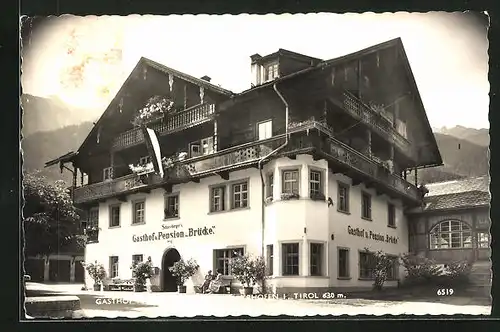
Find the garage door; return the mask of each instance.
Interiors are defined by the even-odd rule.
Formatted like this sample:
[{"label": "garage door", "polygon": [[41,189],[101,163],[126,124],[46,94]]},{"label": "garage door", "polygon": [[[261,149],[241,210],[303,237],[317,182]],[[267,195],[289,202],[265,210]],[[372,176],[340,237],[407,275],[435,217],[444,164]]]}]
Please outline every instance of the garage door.
[{"label": "garage door", "polygon": [[85,270],[82,264],[83,261],[75,261],[75,282],[80,283],[84,283]]},{"label": "garage door", "polygon": [[26,274],[31,276],[31,280],[37,282],[43,282],[44,280],[44,260],[42,259],[27,259],[24,265]]},{"label": "garage door", "polygon": [[70,260],[50,260],[49,263],[49,280],[53,282],[70,282]]}]

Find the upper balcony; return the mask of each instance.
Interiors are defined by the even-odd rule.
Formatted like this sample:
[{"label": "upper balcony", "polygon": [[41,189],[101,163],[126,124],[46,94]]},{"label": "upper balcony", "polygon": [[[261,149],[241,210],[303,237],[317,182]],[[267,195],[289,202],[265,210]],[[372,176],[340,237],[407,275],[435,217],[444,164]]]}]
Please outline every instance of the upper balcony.
[{"label": "upper balcony", "polygon": [[[201,156],[184,160],[165,170],[165,177],[161,178],[153,173],[141,176],[133,174],[104,182],[87,185],[76,188],[74,194],[74,203],[84,203],[156,188],[163,186],[190,181],[199,181],[200,177],[218,174],[223,177],[230,171],[256,165],[259,160],[284,143],[285,137],[281,135],[267,140],[256,141],[219,151],[213,154]],[[378,161],[355,150],[349,146],[329,136],[329,130],[317,122],[310,122],[290,129],[291,138],[287,147],[277,155],[282,156],[301,154],[314,154],[324,158],[353,177],[370,184],[378,190],[392,196],[400,197],[412,203],[419,203],[422,197],[418,188],[391,172]],[[306,134],[312,129],[316,129],[326,134],[322,136]]]},{"label": "upper balcony", "polygon": [[397,131],[390,119],[389,119],[366,104],[348,91],[344,91],[341,98],[342,102],[341,103],[334,99],[331,99],[334,103],[356,119],[367,125],[383,137],[390,142],[394,142],[395,146],[402,152],[408,155],[412,147],[409,141]]},{"label": "upper balcony", "polygon": [[[160,135],[165,135],[186,129],[212,120],[215,113],[215,105],[206,103],[198,105],[192,107],[172,115],[165,120],[161,119],[150,123],[149,128],[153,129]],[[144,138],[140,128],[134,128],[119,135],[113,140],[112,147],[113,151],[121,150],[144,142]]]}]

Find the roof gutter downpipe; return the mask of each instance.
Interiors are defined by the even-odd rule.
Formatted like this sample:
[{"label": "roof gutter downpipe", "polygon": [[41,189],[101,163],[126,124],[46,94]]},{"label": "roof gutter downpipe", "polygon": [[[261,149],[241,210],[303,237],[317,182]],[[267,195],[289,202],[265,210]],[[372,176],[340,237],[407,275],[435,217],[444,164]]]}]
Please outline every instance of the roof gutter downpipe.
[{"label": "roof gutter downpipe", "polygon": [[[288,145],[289,139],[289,133],[288,129],[289,121],[289,106],[287,102],[283,96],[277,88],[277,83],[273,83],[273,88],[276,93],[282,101],[285,107],[285,142],[280,146],[265,156],[261,158],[258,162],[258,168],[260,173],[261,183],[261,200],[262,198],[261,207],[261,252],[262,258],[264,258],[265,252],[265,246],[264,242],[265,232],[265,201],[266,203],[265,194],[265,184],[263,174],[263,163],[269,158],[275,154]],[[262,294],[266,293],[265,284],[265,280],[262,280]]]}]

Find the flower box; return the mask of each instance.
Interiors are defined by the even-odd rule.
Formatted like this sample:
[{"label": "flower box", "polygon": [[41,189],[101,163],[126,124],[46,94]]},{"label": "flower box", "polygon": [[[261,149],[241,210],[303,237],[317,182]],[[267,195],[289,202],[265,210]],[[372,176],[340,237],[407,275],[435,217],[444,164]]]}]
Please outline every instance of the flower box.
[{"label": "flower box", "polygon": [[314,194],[310,194],[310,199],[316,201],[325,201],[326,199],[325,195],[321,193],[312,193]]},{"label": "flower box", "polygon": [[299,194],[295,193],[282,193],[281,196],[281,200],[285,200],[298,199],[300,198]]}]

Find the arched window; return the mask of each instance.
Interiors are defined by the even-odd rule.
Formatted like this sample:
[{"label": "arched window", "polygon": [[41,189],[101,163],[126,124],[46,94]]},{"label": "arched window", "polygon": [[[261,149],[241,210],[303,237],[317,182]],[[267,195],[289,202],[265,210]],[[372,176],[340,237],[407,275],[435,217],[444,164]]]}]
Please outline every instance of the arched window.
[{"label": "arched window", "polygon": [[467,224],[457,220],[446,220],[448,221],[443,221],[436,225],[430,232],[430,249],[443,249],[466,248],[472,248],[472,233],[471,229]]}]

